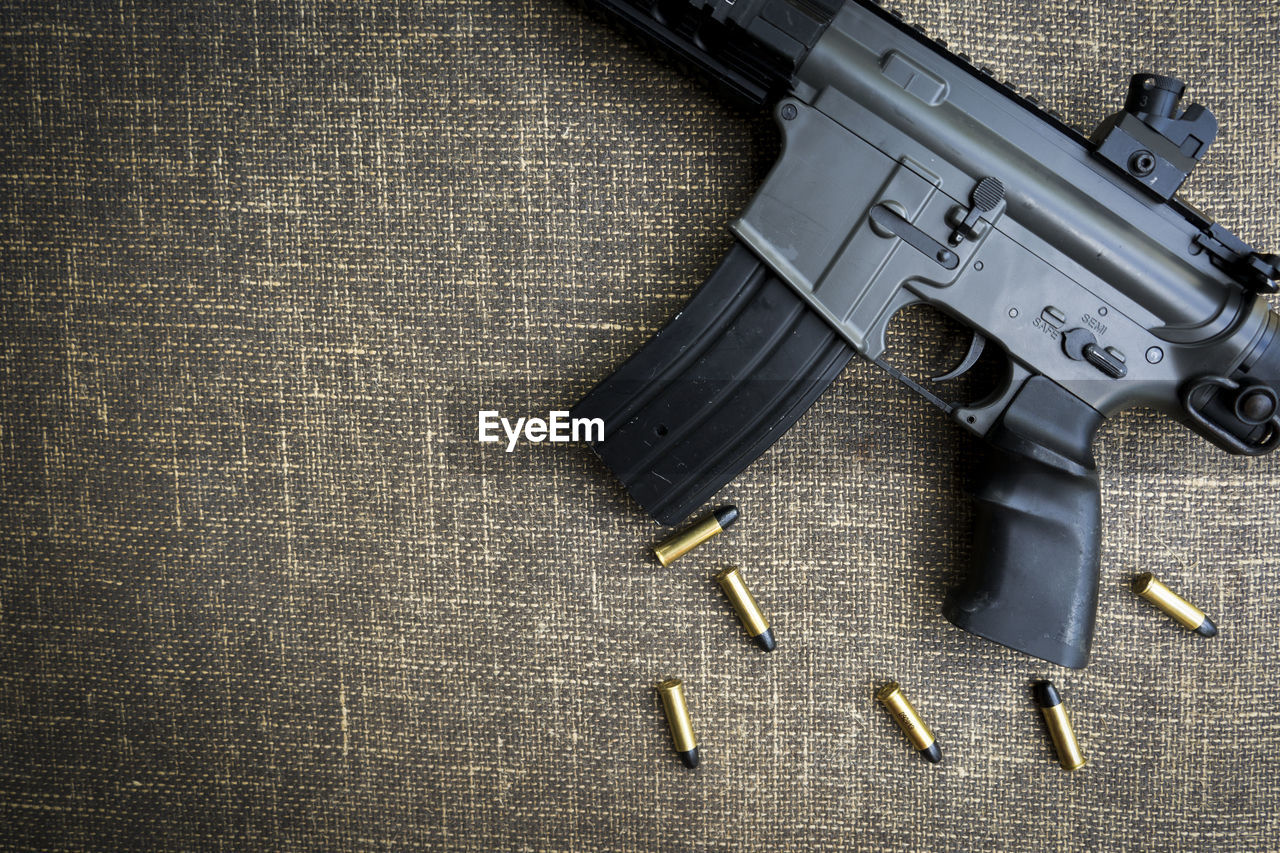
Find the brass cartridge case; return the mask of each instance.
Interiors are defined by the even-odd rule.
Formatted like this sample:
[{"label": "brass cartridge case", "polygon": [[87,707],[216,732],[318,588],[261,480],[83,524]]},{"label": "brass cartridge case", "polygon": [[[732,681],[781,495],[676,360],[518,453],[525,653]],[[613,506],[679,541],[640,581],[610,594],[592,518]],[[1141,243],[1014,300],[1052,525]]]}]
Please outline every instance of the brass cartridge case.
[{"label": "brass cartridge case", "polygon": [[657,684],[657,690],[662,702],[675,749],[687,767],[696,767],[700,759],[697,742],[684,693],[682,680],[678,679],[669,679]]},{"label": "brass cartridge case", "polygon": [[1151,573],[1143,573],[1134,578],[1132,584],[1133,591],[1157,607],[1185,627],[1207,637],[1215,636],[1217,632],[1216,626],[1203,611],[1174,592]]},{"label": "brass cartridge case", "polygon": [[708,540],[718,535],[738,520],[739,512],[735,506],[725,506],[717,509],[710,515],[683,531],[667,539],[653,548],[654,553],[661,565],[668,566],[679,558]]},{"label": "brass cartridge case", "polygon": [[1073,771],[1083,767],[1086,761],[1082,753],[1069,717],[1059,694],[1054,685],[1046,680],[1035,684],[1035,695],[1050,733],[1060,765],[1065,771]]},{"label": "brass cartridge case", "polygon": [[902,691],[898,682],[889,682],[877,692],[877,699],[884,705],[907,738],[925,759],[933,763],[941,762],[941,753],[934,735]]},{"label": "brass cartridge case", "polygon": [[776,646],[776,637],[768,621],[742,577],[739,568],[733,567],[716,574],[715,579],[730,601],[748,635],[754,639],[765,651],[772,651]]}]

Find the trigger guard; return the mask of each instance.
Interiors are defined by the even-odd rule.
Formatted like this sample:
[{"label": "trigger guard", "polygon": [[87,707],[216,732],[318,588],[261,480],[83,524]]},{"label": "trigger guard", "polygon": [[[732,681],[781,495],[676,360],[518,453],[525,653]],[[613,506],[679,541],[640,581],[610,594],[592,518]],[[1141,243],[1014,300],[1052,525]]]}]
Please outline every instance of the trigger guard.
[{"label": "trigger guard", "polygon": [[987,398],[970,406],[956,407],[952,413],[955,420],[966,429],[980,436],[985,436],[993,427],[1032,375],[1031,371],[1014,361],[1008,360],[1010,374],[1006,383]]}]

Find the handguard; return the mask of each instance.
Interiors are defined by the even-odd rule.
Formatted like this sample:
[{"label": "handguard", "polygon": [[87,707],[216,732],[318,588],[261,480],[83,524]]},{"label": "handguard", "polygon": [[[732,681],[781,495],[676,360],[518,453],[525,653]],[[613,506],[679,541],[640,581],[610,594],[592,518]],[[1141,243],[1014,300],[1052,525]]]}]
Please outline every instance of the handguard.
[{"label": "handguard", "polygon": [[1099,482],[1091,447],[1103,416],[1043,377],[1034,377],[1025,384],[987,440],[991,454],[975,489],[976,513],[972,562],[966,585],[953,591],[944,604],[944,616],[959,628],[1065,667],[1083,668],[1088,660],[1098,595],[1101,520]]}]

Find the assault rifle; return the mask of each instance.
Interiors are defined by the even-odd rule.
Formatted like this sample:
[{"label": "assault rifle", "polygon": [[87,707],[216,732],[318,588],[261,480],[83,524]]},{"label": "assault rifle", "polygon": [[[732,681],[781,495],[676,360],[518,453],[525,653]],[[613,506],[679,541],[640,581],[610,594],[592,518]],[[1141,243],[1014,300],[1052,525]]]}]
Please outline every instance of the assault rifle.
[{"label": "assault rifle", "polygon": [[[1259,253],[1175,194],[1217,136],[1217,121],[1200,104],[1182,105],[1183,82],[1151,73],[1132,77],[1124,106],[1087,137],[871,0],[590,0],[586,4],[700,72],[741,103],[772,109],[784,141],[781,157],[732,229],[735,245],[679,315],[578,405],[573,415],[604,418],[606,436],[593,447],[641,506],[661,523],[673,524],[695,509],[771,445],[835,378],[854,354],[888,371],[986,443],[991,458],[976,488],[976,535],[969,581],[945,600],[945,617],[970,632],[1066,667],[1087,663],[1098,593],[1100,522],[1099,482],[1091,446],[1103,418],[1138,404],[1169,414],[1230,454],[1267,454],[1280,443],[1280,320],[1265,300],[1280,276],[1280,257]],[[1004,376],[990,396],[972,403],[953,403],[885,361],[886,329],[897,311],[921,302],[972,330],[968,355],[938,382],[962,375],[992,348],[1005,362]]]}]

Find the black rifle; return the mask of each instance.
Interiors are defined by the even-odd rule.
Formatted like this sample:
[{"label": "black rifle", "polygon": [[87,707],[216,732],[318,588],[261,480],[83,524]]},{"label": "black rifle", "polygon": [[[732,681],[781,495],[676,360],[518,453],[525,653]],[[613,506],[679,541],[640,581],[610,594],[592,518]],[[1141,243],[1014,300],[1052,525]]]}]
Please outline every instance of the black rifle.
[{"label": "black rifle", "polygon": [[[1086,665],[1098,596],[1100,497],[1091,443],[1104,417],[1139,404],[1168,413],[1229,453],[1267,454],[1280,443],[1280,320],[1262,295],[1276,290],[1280,258],[1259,253],[1174,195],[1217,135],[1216,119],[1200,105],[1181,106],[1182,82],[1153,74],[1133,76],[1123,110],[1106,119],[1088,139],[891,12],[864,0],[596,0],[586,3],[700,71],[741,102],[772,108],[783,136],[783,154],[741,217],[731,225],[736,244],[681,313],[646,346],[580,402],[573,415],[604,418],[606,436],[594,449],[653,518],[671,525],[696,508],[772,444],[832,381],[855,353],[885,369],[987,442],[991,458],[976,489],[977,527],[970,580],[944,602],[944,615],[965,630],[1066,667]],[[988,344],[997,345],[1007,365],[1004,379],[989,397],[968,405],[951,404],[884,361],[886,328],[896,311],[924,302],[973,330],[969,355],[945,380],[967,372]]]}]

